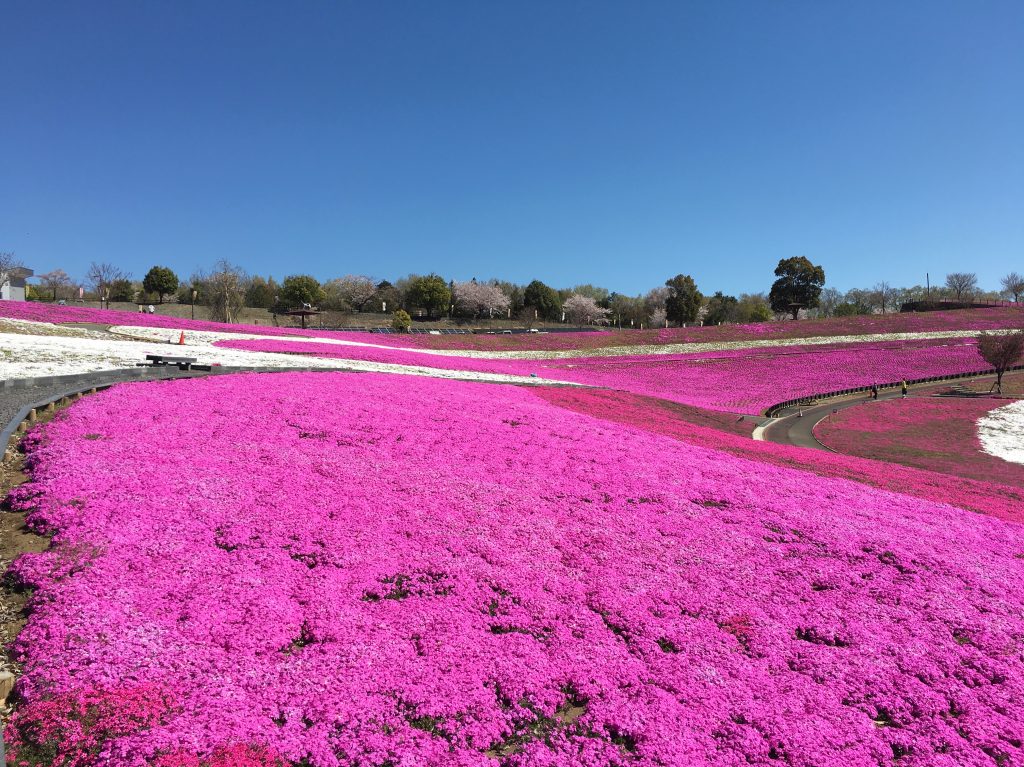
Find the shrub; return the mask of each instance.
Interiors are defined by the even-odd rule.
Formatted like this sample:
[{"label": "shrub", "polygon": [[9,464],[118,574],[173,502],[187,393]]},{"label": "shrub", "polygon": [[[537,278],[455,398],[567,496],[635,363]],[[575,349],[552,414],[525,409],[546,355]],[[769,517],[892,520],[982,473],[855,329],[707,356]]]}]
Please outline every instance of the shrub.
[{"label": "shrub", "polygon": [[400,309],[394,312],[392,323],[392,329],[402,332],[408,332],[411,327],[412,321],[410,315],[405,311]]}]

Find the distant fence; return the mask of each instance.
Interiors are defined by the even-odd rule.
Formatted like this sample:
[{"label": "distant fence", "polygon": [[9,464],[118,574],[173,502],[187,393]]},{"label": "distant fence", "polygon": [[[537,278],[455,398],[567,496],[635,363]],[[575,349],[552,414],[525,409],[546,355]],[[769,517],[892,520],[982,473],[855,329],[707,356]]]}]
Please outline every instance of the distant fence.
[{"label": "distant fence", "polygon": [[951,299],[934,299],[932,300],[909,301],[903,303],[900,309],[901,313],[906,312],[921,312],[981,308],[1024,308],[1024,304],[1017,302],[999,300],[978,302],[958,301]]},{"label": "distant fence", "polygon": [[[783,401],[772,405],[764,411],[766,416],[773,417],[780,411],[789,407],[814,404],[816,401],[860,393],[870,392],[875,385],[879,390],[896,388],[901,386],[901,381],[896,381],[856,387],[828,392],[811,394],[798,398]],[[926,383],[933,383],[995,374],[992,369],[913,379],[906,379],[907,386]],[[1008,371],[1024,370],[1024,365],[1017,365],[1006,369]]]}]

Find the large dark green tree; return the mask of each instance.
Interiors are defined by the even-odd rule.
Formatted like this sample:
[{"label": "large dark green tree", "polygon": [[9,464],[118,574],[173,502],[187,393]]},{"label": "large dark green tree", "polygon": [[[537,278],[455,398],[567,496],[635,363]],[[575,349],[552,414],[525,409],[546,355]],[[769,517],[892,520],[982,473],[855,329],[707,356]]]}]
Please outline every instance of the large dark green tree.
[{"label": "large dark green tree", "polygon": [[109,289],[108,300],[116,302],[130,302],[134,300],[136,291],[130,279],[124,278],[112,280],[108,287]]},{"label": "large dark green tree", "polygon": [[523,300],[524,306],[535,310],[538,318],[550,321],[558,321],[561,316],[561,300],[557,291],[538,280],[533,280],[525,289],[523,293]]},{"label": "large dark green tree", "polygon": [[432,273],[431,274],[414,278],[410,283],[406,295],[406,302],[409,306],[425,309],[430,317],[446,312],[451,304],[452,295],[448,283],[439,275]]},{"label": "large dark green tree", "polygon": [[178,290],[179,280],[177,276],[170,268],[159,266],[154,266],[148,271],[143,280],[143,288],[148,293],[157,294],[159,302],[162,304],[165,296],[174,293]]},{"label": "large dark green tree", "polygon": [[800,308],[808,309],[817,307],[825,279],[825,273],[822,267],[813,264],[804,256],[780,260],[774,272],[777,277],[771,288],[769,299],[772,310],[779,313],[790,312],[796,321]]},{"label": "large dark green tree", "polygon": [[733,296],[728,295],[724,295],[721,291],[717,291],[714,295],[709,298],[707,304],[707,310],[703,321],[707,325],[717,325],[723,322],[735,322],[739,313],[738,304],[738,299]]},{"label": "large dark green tree", "polygon": [[680,274],[666,281],[669,293],[665,301],[666,316],[669,321],[679,324],[696,321],[702,304],[703,298],[691,276]]},{"label": "large dark green tree", "polygon": [[318,305],[325,300],[325,294],[319,282],[310,275],[293,275],[285,278],[281,286],[278,302],[289,309],[298,309],[307,304],[313,306]]}]

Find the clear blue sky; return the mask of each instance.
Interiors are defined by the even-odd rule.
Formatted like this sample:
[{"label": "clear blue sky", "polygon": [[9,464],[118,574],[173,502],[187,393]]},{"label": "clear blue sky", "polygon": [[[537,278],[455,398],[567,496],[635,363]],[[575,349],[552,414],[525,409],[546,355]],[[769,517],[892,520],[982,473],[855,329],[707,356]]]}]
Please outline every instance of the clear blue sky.
[{"label": "clear blue sky", "polygon": [[705,293],[767,290],[778,258],[804,254],[825,267],[830,285],[913,284],[957,270],[975,271],[986,288],[1011,269],[1024,271],[1024,1],[793,2],[478,2],[39,2],[2,0],[0,96],[0,250],[13,250],[37,272],[60,267],[80,277],[92,260],[114,262],[140,278],[152,264],[166,264],[185,276],[223,257],[260,274],[310,273],[322,279],[356,272],[384,279],[433,270],[451,278],[540,279],[559,287],[586,281],[637,294],[680,272],[692,274]]}]

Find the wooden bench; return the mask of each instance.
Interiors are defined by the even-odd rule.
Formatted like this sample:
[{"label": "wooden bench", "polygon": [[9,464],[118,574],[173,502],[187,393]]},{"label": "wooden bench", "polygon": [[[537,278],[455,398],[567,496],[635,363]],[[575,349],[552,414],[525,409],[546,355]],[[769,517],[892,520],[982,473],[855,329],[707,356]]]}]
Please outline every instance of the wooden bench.
[{"label": "wooden bench", "polygon": [[179,370],[201,370],[210,371],[212,366],[206,365],[196,365],[197,358],[160,355],[152,355],[146,355],[147,363],[136,363],[140,366],[147,366],[159,367],[173,365],[177,366]]}]

